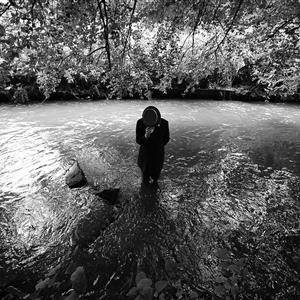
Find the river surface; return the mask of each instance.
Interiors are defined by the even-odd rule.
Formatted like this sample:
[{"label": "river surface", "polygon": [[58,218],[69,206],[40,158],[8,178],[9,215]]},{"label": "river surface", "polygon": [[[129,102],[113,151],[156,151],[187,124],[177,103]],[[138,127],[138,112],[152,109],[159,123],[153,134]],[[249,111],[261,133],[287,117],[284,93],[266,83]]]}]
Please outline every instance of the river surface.
[{"label": "river surface", "polygon": [[[135,141],[135,125],[144,108],[150,104],[158,107],[163,117],[169,121],[171,139],[166,148],[165,164],[160,180],[160,185],[166,205],[175,219],[179,207],[191,202],[203,212],[204,222],[224,221],[225,226],[236,227],[241,222],[256,218],[261,215],[265,208],[265,198],[268,188],[266,183],[274,171],[284,171],[295,177],[300,177],[300,106],[277,104],[254,104],[235,102],[200,101],[112,101],[110,102],[84,102],[37,104],[26,106],[0,106],[0,258],[5,264],[0,268],[16,268],[31,264],[50,249],[67,247],[74,224],[87,212],[87,206],[92,197],[85,188],[70,190],[65,184],[65,175],[74,158],[78,160],[86,175],[89,185],[105,188],[116,187],[137,193],[140,183],[140,174],[136,163],[137,159],[138,147]],[[234,169],[241,171],[234,173],[229,171]],[[226,172],[233,175],[225,178]],[[246,168],[252,172],[245,173]],[[250,204],[252,211],[247,208]]]}]

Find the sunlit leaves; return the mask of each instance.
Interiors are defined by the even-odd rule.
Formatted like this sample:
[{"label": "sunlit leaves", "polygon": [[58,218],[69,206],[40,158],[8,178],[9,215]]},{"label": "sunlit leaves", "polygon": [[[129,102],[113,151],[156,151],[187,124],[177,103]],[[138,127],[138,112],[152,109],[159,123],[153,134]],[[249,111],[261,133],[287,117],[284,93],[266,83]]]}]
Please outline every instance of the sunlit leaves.
[{"label": "sunlit leaves", "polygon": [[[186,92],[198,89],[200,80],[206,79],[210,88],[229,88],[241,68],[246,67],[250,70],[249,75],[248,86],[240,87],[270,96],[275,95],[287,96],[296,92],[299,85],[299,17],[296,12],[300,9],[299,1],[277,0],[265,1],[217,0],[203,1],[187,0],[177,1],[159,0],[137,1],[135,11],[133,11],[135,1],[116,0],[99,2],[106,9],[104,18],[100,13],[97,1],[20,1],[18,5],[12,5],[0,18],[0,35],[2,40],[1,59],[6,63],[1,65],[10,76],[21,75],[28,75],[41,77],[40,73],[48,73],[49,65],[54,71],[54,77],[66,78],[71,83],[73,75],[82,73],[89,80],[97,79],[108,85],[110,97],[148,97],[155,88],[164,93],[173,88],[174,82],[186,82]],[[40,87],[48,95],[54,91],[59,80],[51,80]]]}]

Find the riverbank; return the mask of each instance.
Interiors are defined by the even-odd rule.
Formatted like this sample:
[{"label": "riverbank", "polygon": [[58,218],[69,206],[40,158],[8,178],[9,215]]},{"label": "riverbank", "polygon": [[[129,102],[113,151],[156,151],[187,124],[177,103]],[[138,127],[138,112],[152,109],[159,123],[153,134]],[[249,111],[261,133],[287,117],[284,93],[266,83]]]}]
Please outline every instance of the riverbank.
[{"label": "riverbank", "polygon": [[92,101],[112,99],[128,99],[155,100],[186,99],[230,101],[257,102],[284,103],[300,103],[300,92],[293,95],[284,96],[280,95],[272,95],[268,96],[264,94],[257,92],[254,87],[244,86],[239,86],[232,88],[209,88],[209,82],[204,80],[199,86],[188,91],[187,84],[172,83],[172,88],[168,89],[164,92],[158,89],[150,89],[144,96],[137,93],[130,93],[126,91],[121,95],[117,96],[111,96],[107,86],[94,82],[87,82],[83,80],[77,80],[73,83],[68,83],[63,80],[54,93],[53,91],[48,98],[45,97],[35,80],[31,78],[17,81],[0,90],[0,103],[15,104],[20,104],[39,103],[55,101],[72,101],[77,100]]}]

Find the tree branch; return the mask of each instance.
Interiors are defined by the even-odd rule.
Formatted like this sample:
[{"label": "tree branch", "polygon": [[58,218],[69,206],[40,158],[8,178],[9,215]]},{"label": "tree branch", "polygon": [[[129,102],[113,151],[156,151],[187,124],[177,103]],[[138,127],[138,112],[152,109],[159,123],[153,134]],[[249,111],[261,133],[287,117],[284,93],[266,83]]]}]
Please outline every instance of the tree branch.
[{"label": "tree branch", "polygon": [[31,30],[33,31],[34,23],[34,7],[36,3],[37,0],[33,0],[32,2],[31,9],[31,28],[32,26]]},{"label": "tree branch", "polygon": [[122,62],[125,56],[127,44],[129,38],[130,38],[132,26],[132,21],[134,13],[136,8],[137,0],[134,0],[134,2],[130,18],[128,31],[127,34],[125,41],[125,42],[122,54]]},{"label": "tree branch", "polygon": [[239,12],[244,0],[239,0],[239,3],[234,15],[232,19],[231,23],[227,29],[227,30],[223,38],[219,44],[218,43],[216,50],[215,48],[215,52],[219,49],[221,45],[225,40],[227,37],[227,36],[232,28],[234,24],[234,22],[238,14],[238,12]]},{"label": "tree branch", "polygon": [[279,30],[283,28],[293,21],[296,17],[297,16],[293,16],[293,17],[287,20],[273,30],[273,32],[267,36],[264,40],[265,41],[266,41],[274,37],[279,31]]},{"label": "tree branch", "polygon": [[[109,40],[108,25],[108,19],[107,15],[106,6],[105,0],[97,0],[101,21],[102,19],[104,33],[105,41],[105,46],[108,62],[109,69],[110,71],[112,67],[111,63],[110,50]],[[102,5],[100,4],[103,4],[103,11],[102,9]]]},{"label": "tree branch", "polygon": [[69,54],[62,58],[59,64],[58,63],[58,68],[61,66],[64,61],[72,55],[72,53]]},{"label": "tree branch", "polygon": [[199,7],[195,23],[193,28],[192,41],[192,48],[194,48],[194,44],[195,34],[197,28],[200,20],[202,17],[204,13],[204,9],[206,6],[206,2],[207,1],[203,0],[202,5],[203,6],[199,6]]},{"label": "tree branch", "polygon": [[14,0],[9,0],[9,3],[13,6],[17,8],[20,8],[15,2]]},{"label": "tree branch", "polygon": [[6,8],[5,7],[2,13],[1,11],[0,18],[11,6],[11,4],[8,4]]},{"label": "tree branch", "polygon": [[99,47],[90,52],[86,55],[87,57],[98,51],[102,49],[103,49],[107,48],[104,46],[100,46],[102,47]]}]

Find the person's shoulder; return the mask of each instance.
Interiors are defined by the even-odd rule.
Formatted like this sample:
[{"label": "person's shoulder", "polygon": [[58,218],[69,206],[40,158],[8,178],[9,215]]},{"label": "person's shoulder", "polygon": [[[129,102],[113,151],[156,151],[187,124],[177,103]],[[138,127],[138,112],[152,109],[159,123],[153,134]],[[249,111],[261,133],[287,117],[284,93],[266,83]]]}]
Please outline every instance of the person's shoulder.
[{"label": "person's shoulder", "polygon": [[141,118],[137,120],[137,124],[139,124],[139,125],[143,123],[143,122],[142,118]]},{"label": "person's shoulder", "polygon": [[162,118],[161,119],[161,124],[164,125],[168,125],[168,121],[166,119]]}]

